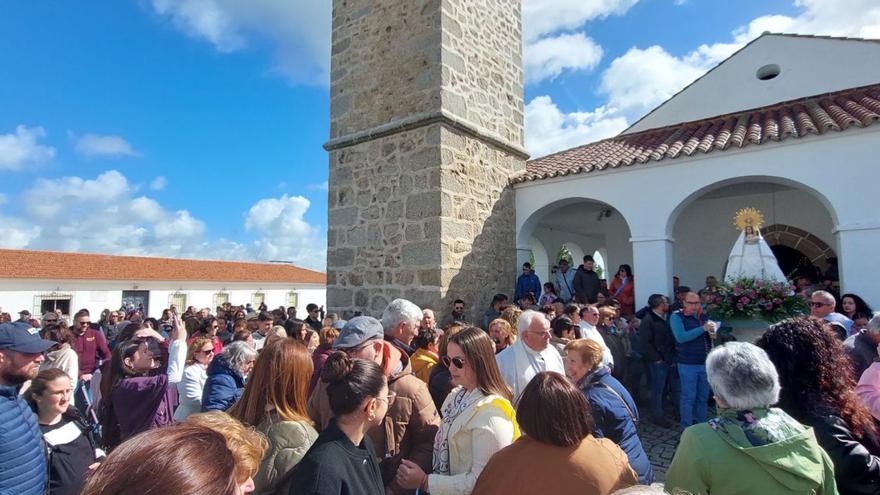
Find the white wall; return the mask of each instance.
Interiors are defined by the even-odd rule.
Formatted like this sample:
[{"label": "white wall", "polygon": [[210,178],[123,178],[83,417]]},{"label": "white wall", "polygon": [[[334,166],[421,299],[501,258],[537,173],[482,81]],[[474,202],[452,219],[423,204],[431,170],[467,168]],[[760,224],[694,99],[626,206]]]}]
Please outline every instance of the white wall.
[{"label": "white wall", "polygon": [[[880,43],[868,41],[834,40],[779,36],[765,36],[724,62],[701,79],[653,111],[625,132],[628,133],[716,116],[844,89],[878,83],[880,79],[880,64],[865,62],[880,60]],[[779,76],[763,82],[756,77],[756,71],[766,64],[778,64],[781,69]]]},{"label": "white wall", "polygon": [[287,305],[288,293],[293,291],[298,294],[297,315],[305,315],[305,307],[310,303],[326,305],[326,286],[310,284],[259,284],[188,282],[146,282],[133,284],[117,281],[35,280],[0,279],[0,308],[13,314],[25,308],[35,314],[39,312],[39,296],[54,293],[58,295],[71,297],[71,312],[86,307],[94,316],[106,308],[117,309],[121,306],[122,290],[149,290],[149,316],[160,318],[163,309],[167,308],[172,294],[180,292],[187,295],[187,305],[214,308],[214,295],[219,292],[229,293],[229,302],[236,305],[250,303],[255,292],[264,292],[266,305],[271,309]]}]

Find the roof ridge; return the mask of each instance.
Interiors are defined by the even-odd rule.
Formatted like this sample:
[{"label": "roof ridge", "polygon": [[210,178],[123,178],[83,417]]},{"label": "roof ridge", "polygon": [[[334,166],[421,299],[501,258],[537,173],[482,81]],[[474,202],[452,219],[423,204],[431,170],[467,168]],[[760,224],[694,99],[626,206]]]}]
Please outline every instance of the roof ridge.
[{"label": "roof ridge", "polygon": [[805,38],[828,39],[832,40],[853,41],[860,41],[880,43],[880,38],[869,38],[845,36],[824,35],[816,34],[790,33],[764,31],[761,36],[767,35],[780,36]]}]

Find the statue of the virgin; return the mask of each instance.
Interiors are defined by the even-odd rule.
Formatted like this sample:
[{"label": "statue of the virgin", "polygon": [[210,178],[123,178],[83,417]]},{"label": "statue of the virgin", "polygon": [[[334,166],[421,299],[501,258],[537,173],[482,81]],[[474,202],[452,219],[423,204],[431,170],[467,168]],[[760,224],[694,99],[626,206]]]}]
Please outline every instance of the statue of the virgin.
[{"label": "statue of the virgin", "polygon": [[741,232],[730,254],[725,276],[725,280],[731,281],[744,278],[751,279],[785,282],[786,278],[779,266],[775,256],[761,234],[760,229],[763,223],[763,217],[759,211],[753,208],[746,208],[738,211],[734,219],[734,223]]}]

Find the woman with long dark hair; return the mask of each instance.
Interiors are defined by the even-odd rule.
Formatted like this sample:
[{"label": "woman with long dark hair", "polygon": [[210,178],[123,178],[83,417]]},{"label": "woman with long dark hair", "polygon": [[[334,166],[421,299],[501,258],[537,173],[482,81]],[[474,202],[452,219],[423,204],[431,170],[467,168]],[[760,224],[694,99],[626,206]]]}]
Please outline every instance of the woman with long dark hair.
[{"label": "woman with long dark hair", "polygon": [[626,455],[611,440],[593,437],[593,421],[587,402],[579,390],[562,375],[552,372],[541,372],[534,377],[525,388],[517,406],[517,418],[524,434],[515,442],[492,457],[479,478],[473,493],[518,495],[570,493],[583,493],[606,495],[616,490],[637,484],[638,478],[628,464]]},{"label": "woman with long dark hair", "polygon": [[279,493],[306,493],[314,495],[337,495],[348,494],[381,495],[386,493],[373,445],[366,433],[372,428],[382,423],[390,405],[395,397],[389,390],[386,377],[381,367],[373,361],[349,358],[344,352],[335,352],[329,357],[322,370],[322,380],[329,384],[326,389],[331,410],[334,416],[298,465]]},{"label": "woman with long dark hair", "polygon": [[71,402],[73,386],[69,377],[61,368],[52,368],[41,371],[33,380],[27,393],[27,400],[37,417],[48,455],[47,462],[49,480],[47,494],[52,495],[74,495],[79,493],[84,483],[88,472],[97,467],[99,460],[103,458],[103,453],[97,450],[90,429]]},{"label": "woman with long dark hair", "polygon": [[613,279],[609,288],[609,293],[611,298],[619,301],[622,316],[628,316],[635,313],[634,277],[630,265],[626,264],[621,264]]},{"label": "woman with long dark hair", "polygon": [[450,373],[454,387],[442,406],[443,421],[434,441],[433,473],[428,475],[416,464],[404,458],[397,472],[396,481],[400,486],[410,489],[418,488],[434,495],[456,494],[467,495],[471,493],[483,467],[494,454],[514,441],[520,435],[511,401],[513,393],[503,379],[495,359],[495,346],[486,332],[476,327],[467,327],[448,339],[445,355],[442,360]]},{"label": "woman with long dark hair", "polygon": [[152,329],[142,329],[135,332],[130,340],[121,341],[113,351],[108,373],[103,376],[101,384],[102,398],[101,412],[104,444],[111,449],[131,436],[151,428],[165,426],[173,423],[173,413],[178,400],[176,384],[181,381],[187,349],[184,327],[179,317],[174,317],[170,344],[160,335]]},{"label": "woman with long dark hair", "polygon": [[836,483],[841,495],[880,492],[880,443],[877,436],[877,428],[869,411],[856,394],[851,364],[844,351],[841,343],[822,321],[808,318],[792,318],[771,326],[755,344],[764,349],[778,371],[781,390],[779,407],[800,422],[813,428],[820,446],[826,451],[833,461]]},{"label": "woman with long dark hair", "polygon": [[868,316],[869,319],[874,312],[864,299],[853,293],[845,293],[838,299],[835,311],[854,321],[856,314],[862,314]]},{"label": "woman with long dark hair", "polygon": [[241,399],[229,411],[230,415],[265,435],[269,441],[269,448],[254,479],[255,493],[275,494],[279,480],[298,464],[315,441],[318,435],[307,412],[308,388],[313,366],[307,347],[292,339],[284,338],[268,343],[259,354]]}]

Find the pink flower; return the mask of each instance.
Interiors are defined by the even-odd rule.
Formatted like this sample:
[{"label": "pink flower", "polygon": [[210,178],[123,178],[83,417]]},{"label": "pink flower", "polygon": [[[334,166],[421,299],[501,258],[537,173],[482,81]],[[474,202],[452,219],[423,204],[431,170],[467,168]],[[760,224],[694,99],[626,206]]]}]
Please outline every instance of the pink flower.
[{"label": "pink flower", "polygon": [[736,306],[738,310],[742,311],[744,307],[743,304],[737,304]]},{"label": "pink flower", "polygon": [[766,310],[772,310],[773,308],[773,303],[766,303],[764,306]]}]

